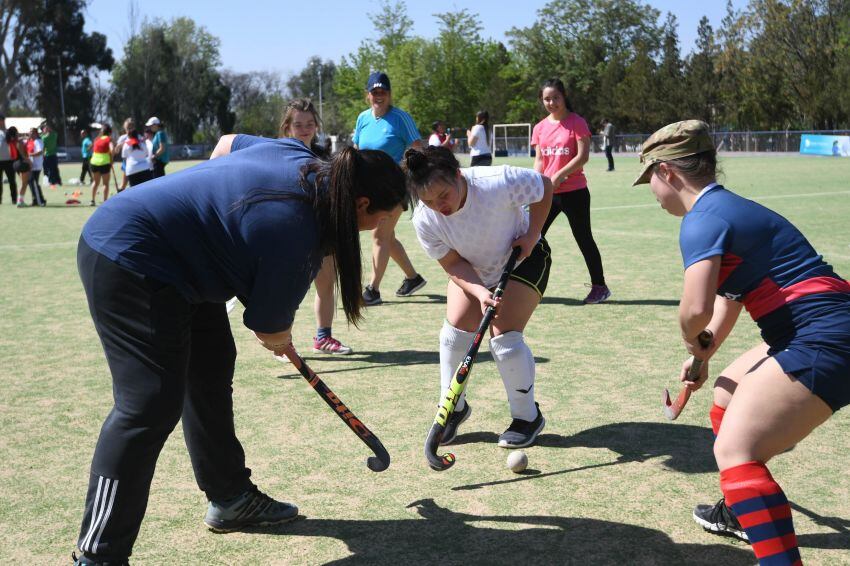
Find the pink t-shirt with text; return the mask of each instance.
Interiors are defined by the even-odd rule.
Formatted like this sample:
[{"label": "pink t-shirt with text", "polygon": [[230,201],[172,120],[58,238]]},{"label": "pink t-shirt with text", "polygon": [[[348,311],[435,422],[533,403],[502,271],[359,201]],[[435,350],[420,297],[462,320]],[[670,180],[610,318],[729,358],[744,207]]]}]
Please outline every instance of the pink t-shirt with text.
[{"label": "pink t-shirt with text", "polygon": [[[574,158],[578,150],[577,140],[591,137],[591,133],[585,120],[572,111],[567,117],[558,122],[553,122],[546,117],[534,126],[531,142],[540,156],[543,164],[543,174],[551,178],[561,169]],[[584,188],[588,185],[582,168],[572,172],[560,186],[554,188],[554,193],[562,193]]]}]

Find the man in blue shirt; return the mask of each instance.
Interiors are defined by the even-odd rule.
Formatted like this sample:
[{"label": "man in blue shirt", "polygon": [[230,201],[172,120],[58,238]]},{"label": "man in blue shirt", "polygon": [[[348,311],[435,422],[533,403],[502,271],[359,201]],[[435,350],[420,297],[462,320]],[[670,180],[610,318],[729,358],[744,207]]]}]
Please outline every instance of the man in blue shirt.
[{"label": "man in blue shirt", "polygon": [[[389,154],[395,162],[400,162],[407,147],[419,148],[423,146],[417,126],[408,113],[392,105],[391,85],[388,76],[382,72],[372,72],[366,82],[366,94],[371,107],[361,112],[357,119],[352,140],[355,146],[361,149],[377,149]],[[402,211],[397,215],[382,223],[373,232],[373,269],[370,281],[362,294],[365,305],[373,306],[382,304],[380,285],[391,256],[405,274],[405,279],[395,295],[400,297],[409,296],[426,285],[426,281],[414,268],[401,242],[396,238],[394,230]]]}]

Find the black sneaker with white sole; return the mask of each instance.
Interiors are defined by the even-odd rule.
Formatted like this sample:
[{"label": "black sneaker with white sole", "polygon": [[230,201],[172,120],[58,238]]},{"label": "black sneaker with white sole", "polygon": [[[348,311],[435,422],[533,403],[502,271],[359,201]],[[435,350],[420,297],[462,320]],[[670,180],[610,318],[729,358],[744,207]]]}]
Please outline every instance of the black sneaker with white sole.
[{"label": "black sneaker with white sole", "polygon": [[455,411],[449,416],[441,439],[439,445],[447,445],[452,443],[455,439],[457,435],[459,426],[468,419],[471,414],[471,408],[468,402],[465,402],[463,410]]},{"label": "black sneaker with white sole", "polygon": [[714,505],[701,504],[696,506],[693,512],[693,518],[699,524],[708,532],[735,537],[743,541],[748,542],[748,536],[737,519],[731,511],[725,504],[725,498],[722,498]]},{"label": "black sneaker with white sole", "polygon": [[405,278],[402,284],[396,292],[396,296],[401,297],[406,297],[411,295],[426,285],[427,281],[418,273],[414,278]]},{"label": "black sneaker with white sole", "polygon": [[498,446],[504,448],[523,448],[529,446],[534,443],[538,435],[545,426],[545,420],[539,408],[539,404],[535,403],[537,410],[537,417],[532,421],[527,421],[520,419],[514,419],[506,431],[499,436],[498,442]]},{"label": "black sneaker with white sole", "polygon": [[291,521],[298,517],[298,508],[292,504],[278,501],[261,492],[255,485],[249,490],[231,500],[219,502],[210,501],[204,522],[212,531],[222,533],[230,532],[250,527],[274,525]]}]

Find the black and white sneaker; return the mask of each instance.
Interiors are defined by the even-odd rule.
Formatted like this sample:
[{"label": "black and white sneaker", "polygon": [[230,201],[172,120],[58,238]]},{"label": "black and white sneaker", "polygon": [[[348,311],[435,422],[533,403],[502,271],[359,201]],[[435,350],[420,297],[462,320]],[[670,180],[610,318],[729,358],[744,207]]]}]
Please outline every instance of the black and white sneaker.
[{"label": "black and white sneaker", "polygon": [[703,504],[696,506],[693,512],[693,518],[699,524],[708,532],[735,537],[742,541],[749,542],[747,533],[744,530],[737,519],[731,511],[725,504],[725,498],[721,498],[714,506]]},{"label": "black and white sneaker", "polygon": [[414,278],[405,278],[402,284],[396,292],[396,296],[401,297],[406,297],[411,295],[426,285],[427,281],[418,273]]},{"label": "black and white sneaker", "polygon": [[535,403],[538,413],[536,418],[532,421],[527,421],[519,419],[514,419],[506,431],[499,436],[498,445],[499,447],[512,449],[517,448],[523,448],[529,446],[534,443],[538,435],[545,426],[545,420],[539,408],[539,404]]},{"label": "black and white sneaker", "polygon": [[365,305],[370,306],[374,306],[381,305],[383,302],[379,291],[373,289],[371,285],[366,285],[362,295],[363,301]]},{"label": "black and white sneaker", "polygon": [[459,411],[455,411],[449,416],[441,439],[439,445],[447,445],[452,443],[456,438],[460,424],[461,424],[467,420],[471,414],[471,407],[468,402],[465,402],[464,408]]},{"label": "black and white sneaker", "polygon": [[210,501],[208,509],[203,521],[213,532],[224,533],[259,526],[274,525],[291,521],[298,517],[298,509],[295,505],[275,500],[262,492],[255,486],[232,500],[220,502]]}]

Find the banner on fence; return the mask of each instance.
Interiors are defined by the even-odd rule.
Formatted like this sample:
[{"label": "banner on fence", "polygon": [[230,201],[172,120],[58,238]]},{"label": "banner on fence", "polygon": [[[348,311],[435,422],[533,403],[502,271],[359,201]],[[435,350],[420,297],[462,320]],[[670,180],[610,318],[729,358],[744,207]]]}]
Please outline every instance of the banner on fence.
[{"label": "banner on fence", "polygon": [[800,149],[800,153],[806,154],[836,156],[850,157],[850,136],[817,135],[811,134],[804,134],[801,136]]}]

